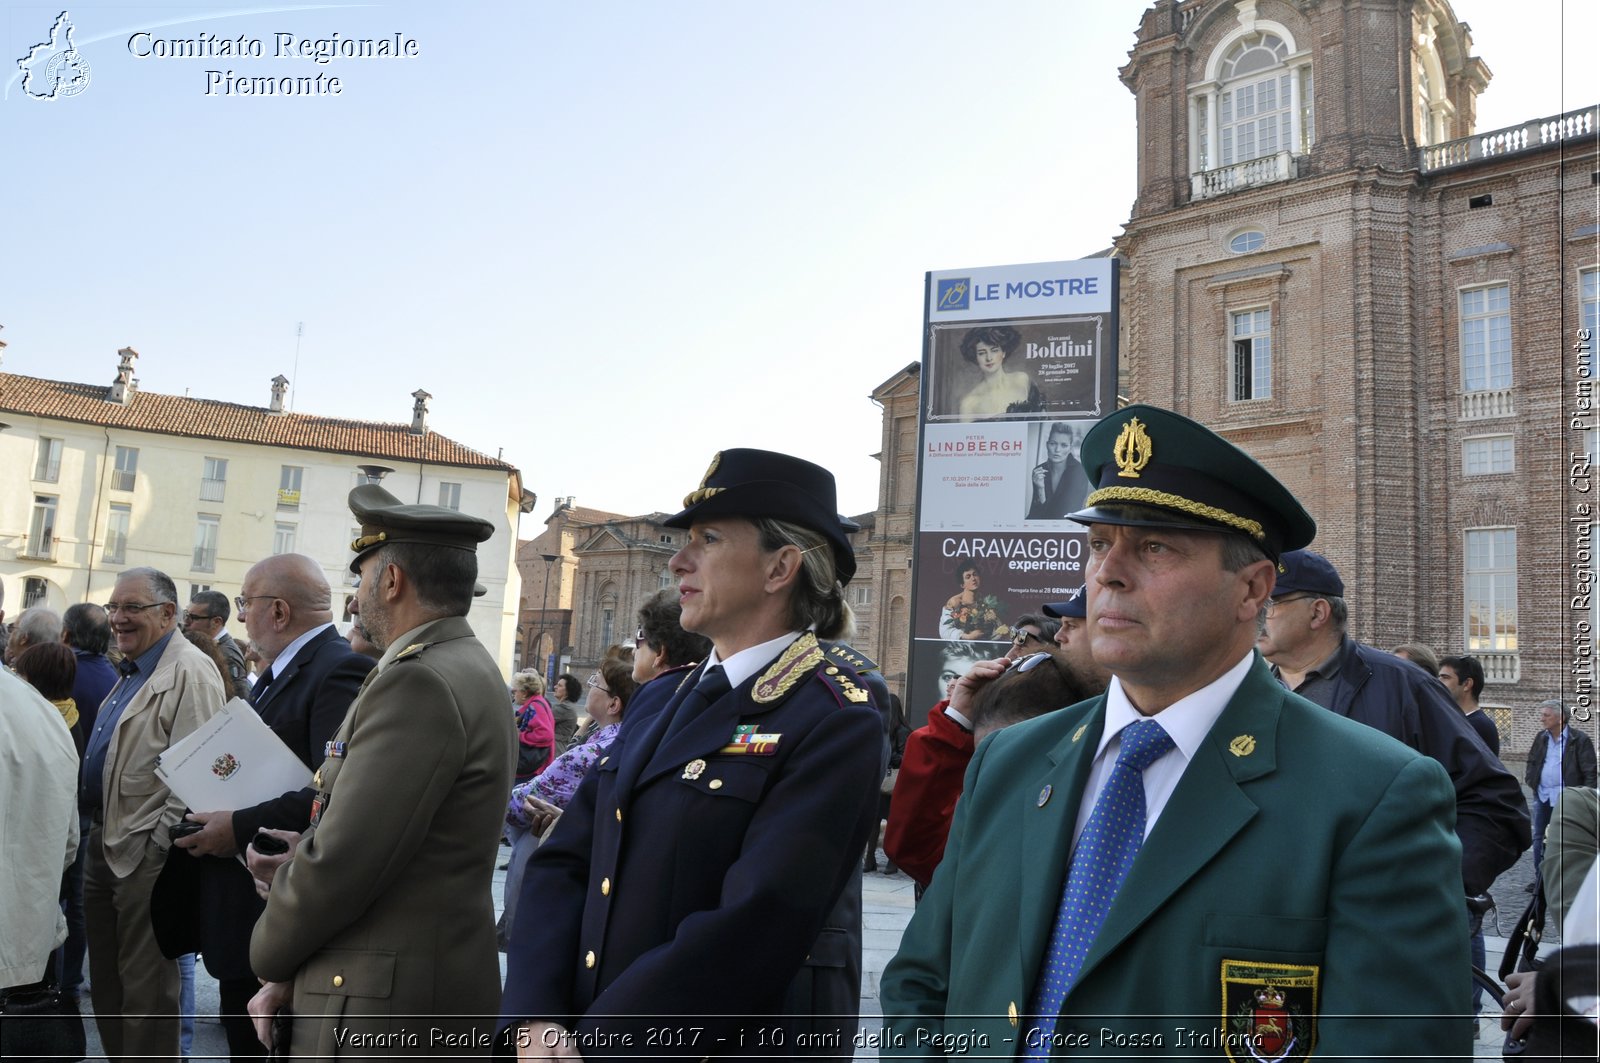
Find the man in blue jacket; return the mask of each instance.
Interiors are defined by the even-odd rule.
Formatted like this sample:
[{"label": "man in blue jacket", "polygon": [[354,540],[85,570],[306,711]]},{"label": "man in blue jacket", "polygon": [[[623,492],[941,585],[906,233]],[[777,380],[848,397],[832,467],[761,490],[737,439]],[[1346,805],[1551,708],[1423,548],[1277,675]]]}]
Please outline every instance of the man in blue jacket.
[{"label": "man in blue jacket", "polygon": [[1479,739],[1438,679],[1413,664],[1355,641],[1346,634],[1348,615],[1342,579],[1326,557],[1299,549],[1283,555],[1258,648],[1282,683],[1292,691],[1342,716],[1376,728],[1444,765],[1456,790],[1456,831],[1463,849],[1462,876],[1466,895],[1482,894],[1528,848],[1530,837],[1528,810],[1517,781]]}]

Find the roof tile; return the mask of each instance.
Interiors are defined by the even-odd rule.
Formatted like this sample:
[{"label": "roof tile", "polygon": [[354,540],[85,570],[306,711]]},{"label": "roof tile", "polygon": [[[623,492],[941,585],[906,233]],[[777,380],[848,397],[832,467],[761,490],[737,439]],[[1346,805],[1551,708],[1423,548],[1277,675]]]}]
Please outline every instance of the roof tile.
[{"label": "roof tile", "polygon": [[0,372],[0,411],[162,434],[346,454],[390,460],[515,471],[508,462],[484,455],[437,433],[413,434],[409,424],[362,421],[290,412],[274,413],[262,407],[138,391],[127,406],[109,400],[110,387],[57,381]]}]

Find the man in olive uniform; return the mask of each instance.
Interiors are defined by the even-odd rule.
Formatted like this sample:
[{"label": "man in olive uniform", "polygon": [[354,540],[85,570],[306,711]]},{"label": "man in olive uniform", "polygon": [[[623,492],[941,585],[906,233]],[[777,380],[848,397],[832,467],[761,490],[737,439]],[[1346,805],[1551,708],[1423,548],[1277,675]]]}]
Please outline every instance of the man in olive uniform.
[{"label": "man in olive uniform", "polygon": [[[505,798],[513,781],[514,733],[501,672],[466,621],[477,572],[476,545],[494,533],[490,522],[443,507],[405,504],[373,484],[353,489],[349,505],[362,526],[351,567],[362,577],[355,605],[369,638],[384,652],[332,741],[315,776],[311,824],[292,859],[277,871],[249,950],[253,971],[273,983],[292,983],[294,1055],[448,1055],[487,1051],[488,1031],[478,1032],[473,1018],[495,1013],[500,985],[491,890]],[[251,1005],[258,1023],[285,1000],[288,988],[269,984]]]},{"label": "man in olive uniform", "polygon": [[1312,540],[1316,524],[1289,492],[1249,456],[1194,421],[1155,407],[1131,406],[1103,420],[1084,440],[1084,459],[1096,488],[1073,519],[1088,526],[1088,630],[1094,659],[1114,676],[1104,696],[1007,728],[979,746],[972,760],[941,864],[881,982],[881,1003],[892,1036],[882,1054],[1106,1058],[1330,1059],[1469,1056],[1469,969],[1452,785],[1443,768],[1386,735],[1329,712],[1278,685],[1254,648],[1259,618],[1273,591],[1277,556]]}]

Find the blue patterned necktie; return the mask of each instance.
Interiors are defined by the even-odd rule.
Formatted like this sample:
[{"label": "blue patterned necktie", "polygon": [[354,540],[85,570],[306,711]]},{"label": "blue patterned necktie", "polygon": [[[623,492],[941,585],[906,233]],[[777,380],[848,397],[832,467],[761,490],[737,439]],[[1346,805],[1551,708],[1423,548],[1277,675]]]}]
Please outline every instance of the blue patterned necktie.
[{"label": "blue patterned necktie", "polygon": [[1154,719],[1145,719],[1126,726],[1121,733],[1119,755],[1094,806],[1073,854],[1031,1011],[1037,1020],[1040,1036],[1024,1057],[1031,1060],[1048,1060],[1059,1013],[1078,976],[1084,960],[1108,912],[1141,847],[1145,831],[1146,814],[1142,771],[1174,748],[1174,741]]}]

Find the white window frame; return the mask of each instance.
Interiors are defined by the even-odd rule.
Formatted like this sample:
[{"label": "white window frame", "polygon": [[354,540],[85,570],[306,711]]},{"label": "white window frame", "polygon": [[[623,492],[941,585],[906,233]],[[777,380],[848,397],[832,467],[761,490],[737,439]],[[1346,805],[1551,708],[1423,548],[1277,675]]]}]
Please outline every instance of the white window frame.
[{"label": "white window frame", "polygon": [[439,484],[439,506],[450,509],[460,511],[461,486],[459,482],[441,482]]},{"label": "white window frame", "polygon": [[275,522],[273,551],[274,555],[288,554],[296,552],[297,534],[298,526],[294,522]]},{"label": "white window frame", "polygon": [[278,505],[283,508],[298,509],[301,503],[303,492],[304,466],[280,465],[280,485],[278,491]]},{"label": "white window frame", "polygon": [[224,501],[228,460],[220,458],[204,457],[200,495],[202,501]]},{"label": "white window frame", "polygon": [[131,529],[131,504],[114,502],[109,505],[105,545],[102,555],[103,562],[118,564],[124,563],[126,559],[129,534]]},{"label": "white window frame", "polygon": [[125,491],[134,491],[137,481],[138,448],[117,445],[114,454],[114,469],[111,486],[112,490]]},{"label": "white window frame", "polygon": [[[1189,173],[1202,173],[1282,152],[1297,155],[1308,154],[1315,141],[1313,94],[1314,90],[1312,54],[1300,48],[1287,26],[1269,20],[1250,18],[1220,41],[1210,54],[1202,81],[1189,85]],[[1273,113],[1280,115],[1274,151],[1240,157],[1235,140],[1226,161],[1222,147],[1224,96],[1231,114],[1237,107],[1237,98],[1228,95],[1270,78],[1288,77],[1276,83]],[[1283,47],[1277,65],[1233,77],[1231,69],[1233,51],[1247,40],[1260,47],[1268,37],[1276,37]]]},{"label": "white window frame", "polygon": [[24,578],[24,590],[22,600],[22,610],[46,605],[48,601],[50,584],[48,580],[42,577],[28,576]]},{"label": "white window frame", "polygon": [[54,483],[59,481],[61,459],[63,450],[63,443],[62,439],[40,436],[38,442],[38,451],[33,479],[37,481]]},{"label": "white window frame", "polygon": [[59,508],[59,496],[38,494],[34,496],[25,556],[37,559],[53,559]]},{"label": "white window frame", "polygon": [[[1470,436],[1463,439],[1462,454],[1462,474],[1466,477],[1475,477],[1515,473],[1515,437],[1507,432],[1487,435]],[[1474,468],[1474,449],[1480,449],[1478,468]],[[1496,467],[1496,458],[1502,450],[1504,459],[1500,467]]]},{"label": "white window frame", "polygon": [[[1489,526],[1465,529],[1463,541],[1464,642],[1468,653],[1514,653],[1518,651],[1518,628],[1516,570],[1517,528],[1510,526]],[[1486,564],[1474,564],[1487,546]],[[1475,625],[1475,606],[1481,611],[1484,621]],[[1509,613],[1509,624],[1505,623],[1505,613]]]},{"label": "white window frame", "polygon": [[1254,228],[1246,228],[1231,235],[1226,242],[1227,249],[1230,254],[1239,255],[1249,254],[1262,249],[1265,245],[1266,239],[1264,231]]},{"label": "white window frame", "polygon": [[[1228,360],[1227,392],[1230,402],[1250,402],[1267,400],[1273,398],[1273,346],[1272,309],[1270,305],[1237,308],[1228,310]],[[1240,358],[1248,350],[1248,381],[1250,394],[1243,394]],[[1265,315],[1265,329],[1258,328],[1261,315]],[[1250,326],[1247,332],[1240,331],[1241,320]]]},{"label": "white window frame", "polygon": [[[1514,382],[1514,338],[1511,325],[1511,297],[1509,280],[1458,288],[1458,308],[1461,386],[1463,392],[1502,391],[1511,388]],[[1504,292],[1504,308],[1490,308],[1493,293]],[[1469,302],[1480,295],[1484,300],[1482,308],[1469,308]],[[1480,359],[1481,363],[1474,369],[1472,364]],[[1470,349],[1481,344],[1481,350]]]},{"label": "white window frame", "polygon": [[191,571],[202,572],[215,572],[218,553],[218,544],[220,537],[220,514],[197,514]]}]

